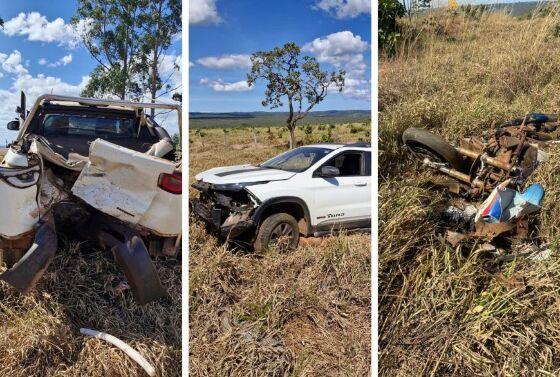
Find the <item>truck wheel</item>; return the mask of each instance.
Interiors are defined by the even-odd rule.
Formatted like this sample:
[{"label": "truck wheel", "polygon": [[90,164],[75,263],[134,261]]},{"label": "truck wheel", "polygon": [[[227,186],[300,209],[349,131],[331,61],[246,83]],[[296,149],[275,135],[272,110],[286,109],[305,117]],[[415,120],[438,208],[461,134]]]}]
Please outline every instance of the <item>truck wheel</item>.
[{"label": "truck wheel", "polygon": [[292,216],[286,213],[277,213],[266,218],[261,224],[258,230],[256,238],[254,242],[254,248],[256,252],[261,252],[270,247],[276,247],[281,251],[285,251],[297,248],[299,240],[299,229],[297,220]]},{"label": "truck wheel", "polygon": [[409,128],[404,131],[402,138],[403,142],[413,151],[422,157],[427,157],[436,162],[448,163],[455,169],[460,170],[462,166],[462,158],[455,148],[439,136],[424,129],[414,128]]},{"label": "truck wheel", "polygon": [[7,266],[6,267],[10,268],[21,259],[25,252],[24,250],[20,250],[16,249],[12,250],[8,250],[0,249],[0,264],[4,264]]}]

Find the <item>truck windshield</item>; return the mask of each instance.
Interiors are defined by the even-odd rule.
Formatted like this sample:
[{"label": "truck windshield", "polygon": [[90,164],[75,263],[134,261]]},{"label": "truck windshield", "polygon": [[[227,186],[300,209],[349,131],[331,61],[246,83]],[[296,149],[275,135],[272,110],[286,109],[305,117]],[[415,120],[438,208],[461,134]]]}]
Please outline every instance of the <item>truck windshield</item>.
[{"label": "truck windshield", "polygon": [[293,172],[303,172],[313,165],[332,151],[333,149],[317,147],[301,147],[286,152],[275,157],[261,164],[260,167],[283,170]]},{"label": "truck windshield", "polygon": [[45,116],[44,124],[44,136],[63,136],[81,135],[94,137],[98,137],[102,136],[114,138],[134,138],[136,135],[134,124],[134,120],[130,118],[123,118],[116,116],[103,117],[97,116],[87,116],[64,114],[49,114]]}]

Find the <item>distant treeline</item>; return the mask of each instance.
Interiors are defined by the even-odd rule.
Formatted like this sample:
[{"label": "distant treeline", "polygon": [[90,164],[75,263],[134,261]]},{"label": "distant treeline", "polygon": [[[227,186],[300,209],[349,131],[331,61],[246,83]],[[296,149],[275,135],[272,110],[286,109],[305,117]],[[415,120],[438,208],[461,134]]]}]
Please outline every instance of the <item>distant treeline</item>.
[{"label": "distant treeline", "polygon": [[[189,126],[192,128],[220,128],[243,127],[257,127],[286,126],[287,113],[283,112],[242,112],[220,113],[209,113],[193,112],[189,114]],[[318,111],[309,113],[301,123],[301,125],[314,124],[320,124],[361,122],[370,120],[370,110],[349,110],[347,111]]]}]

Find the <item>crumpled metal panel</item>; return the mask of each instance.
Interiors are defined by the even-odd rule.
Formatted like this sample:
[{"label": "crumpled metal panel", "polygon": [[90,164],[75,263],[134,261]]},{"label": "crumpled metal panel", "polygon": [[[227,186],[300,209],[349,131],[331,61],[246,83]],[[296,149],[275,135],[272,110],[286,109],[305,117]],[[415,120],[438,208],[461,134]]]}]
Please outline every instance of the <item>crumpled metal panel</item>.
[{"label": "crumpled metal panel", "polygon": [[91,144],[89,160],[72,188],[72,193],[102,212],[119,219],[137,225],[149,208],[157,193],[160,173],[172,174],[175,168],[172,162],[151,156],[119,146],[101,139],[97,139]]}]

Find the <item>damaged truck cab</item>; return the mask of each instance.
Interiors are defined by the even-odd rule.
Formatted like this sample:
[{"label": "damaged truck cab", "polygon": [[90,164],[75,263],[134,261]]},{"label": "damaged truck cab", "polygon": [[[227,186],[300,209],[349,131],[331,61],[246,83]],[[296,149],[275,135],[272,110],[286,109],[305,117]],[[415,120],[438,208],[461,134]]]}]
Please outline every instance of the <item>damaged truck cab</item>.
[{"label": "damaged truck cab", "polygon": [[25,98],[22,93],[22,105],[18,107],[19,119],[8,123],[8,129],[19,131],[18,136],[3,153],[0,169],[0,190],[3,210],[10,216],[0,216],[0,257],[10,269],[1,274],[0,278],[24,293],[29,291],[45,271],[57,250],[57,232],[65,232],[77,235],[82,239],[112,250],[115,260],[121,265],[137,301],[143,304],[166,295],[150,257],[160,255],[175,256],[179,250],[181,234],[181,164],[170,135],[145,112],[145,108],[177,110],[180,130],[180,107],[172,104],[143,103],[47,95],[40,96],[28,113],[25,108]]},{"label": "damaged truck cab", "polygon": [[369,231],[371,226],[371,149],[369,143],[349,144],[323,144],[309,145],[285,152],[257,166],[243,165],[215,168],[198,174],[192,187],[199,191],[199,197],[190,203],[195,215],[202,219],[224,238],[252,245],[257,253],[272,246],[282,249],[296,248],[300,236],[319,236],[343,229]]}]

